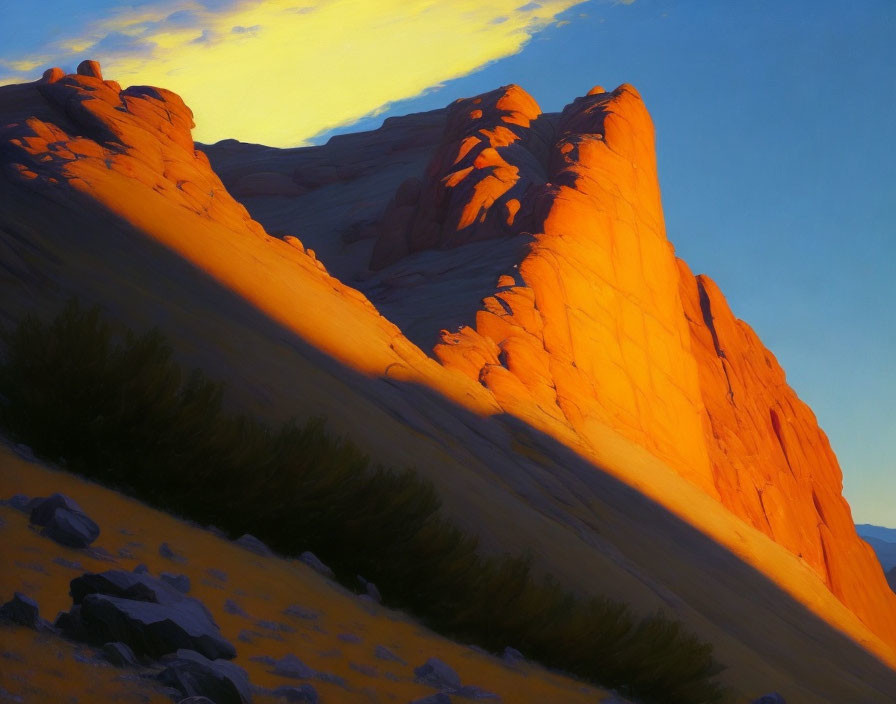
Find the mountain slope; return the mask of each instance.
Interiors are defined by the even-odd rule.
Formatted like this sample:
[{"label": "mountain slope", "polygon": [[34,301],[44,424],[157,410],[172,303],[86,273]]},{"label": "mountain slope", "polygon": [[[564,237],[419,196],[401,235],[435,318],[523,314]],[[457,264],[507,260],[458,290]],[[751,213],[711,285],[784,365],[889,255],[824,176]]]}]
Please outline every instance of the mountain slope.
[{"label": "mountain slope", "polygon": [[[867,593],[850,612],[812,567],[719,503],[702,414],[703,390],[681,301],[679,271],[669,245],[654,231],[655,276],[647,276],[639,260],[624,256],[615,280],[621,286],[675,286],[670,303],[662,287],[633,300],[659,308],[648,315],[661,326],[662,384],[652,387],[651,364],[632,383],[612,388],[614,375],[599,376],[604,350],[577,333],[599,334],[600,322],[580,323],[588,300],[573,308],[574,326],[563,311],[552,311],[536,339],[547,343],[549,384],[538,381],[543,354],[528,360],[526,345],[509,354],[527,371],[524,380],[501,363],[502,317],[511,316],[496,295],[480,311],[480,291],[501,283],[494,268],[521,256],[522,283],[514,279],[514,314],[523,322],[527,289],[547,299],[568,271],[579,292],[590,292],[590,277],[566,268],[552,280],[549,263],[566,218],[592,220],[590,196],[607,198],[606,228],[616,228],[645,209],[658,228],[658,194],[652,169],[617,164],[620,174],[565,156],[575,150],[598,155],[602,138],[617,150],[628,138],[643,158],[654,158],[643,138],[627,135],[623,118],[609,118],[607,134],[580,131],[579,121],[598,120],[610,94],[595,92],[566,115],[570,138],[553,152],[553,117],[528,119],[529,102],[498,118],[488,141],[516,143],[501,127],[537,123],[522,152],[488,152],[468,192],[482,198],[474,222],[489,203],[514,201],[513,170],[531,169],[535,179],[554,162],[562,179],[614,180],[640,192],[638,210],[599,192],[524,191],[513,222],[538,223],[536,213],[551,213],[556,232],[516,237],[504,227],[514,205],[487,222],[502,229],[494,239],[486,226],[470,244],[454,240],[450,253],[421,249],[373,272],[357,252],[373,252],[383,234],[383,224],[370,221],[393,193],[363,194],[376,175],[363,169],[306,181],[254,175],[295,171],[295,159],[349,167],[361,144],[388,140],[365,154],[389,166],[390,180],[419,179],[395,191],[395,203],[418,202],[432,185],[411,172],[439,153],[440,145],[424,143],[451,119],[443,113],[405,119],[371,135],[339,140],[328,151],[296,150],[280,156],[263,148],[224,144],[233,170],[245,152],[255,161],[238,175],[257,192],[275,182],[278,195],[247,196],[291,232],[295,214],[325,203],[307,246],[329,243],[328,264],[344,281],[335,280],[298,241],[269,237],[230,195],[189,138],[190,113],[177,96],[155,88],[120,89],[88,64],[77,77],[50,71],[41,82],[0,88],[0,215],[3,321],[7,325],[29,310],[51,315],[73,293],[137,328],[158,324],[175,343],[180,357],[229,382],[232,404],[272,418],[322,415],[378,458],[396,465],[415,465],[435,482],[457,522],[480,535],[489,550],[531,551],[538,567],[578,590],[624,598],[644,613],[663,607],[714,644],[719,659],[730,666],[725,678],[745,699],[775,688],[799,701],[884,701],[896,688],[896,674],[867,651],[893,664],[887,609],[865,625],[855,616],[881,596],[872,576]],[[446,291],[455,314],[477,324],[440,364],[401,333],[410,316],[416,341],[437,332]],[[639,340],[633,332],[622,360],[635,359]],[[483,312],[492,314],[495,331],[478,330]],[[629,414],[622,413],[629,388],[639,390]],[[576,373],[583,344],[591,367]],[[533,241],[543,246],[540,255],[525,265]],[[566,408],[546,397],[553,382]],[[642,111],[632,90],[617,95]],[[604,397],[588,382],[590,374],[608,390]],[[399,126],[419,125],[406,142]],[[354,222],[344,209],[363,202]],[[632,300],[621,293],[612,295],[621,308]],[[328,158],[338,146],[347,164]],[[638,243],[624,237],[610,249]],[[674,432],[681,411],[682,442]],[[348,281],[369,292],[375,306]],[[574,414],[580,400],[589,413]]]}]

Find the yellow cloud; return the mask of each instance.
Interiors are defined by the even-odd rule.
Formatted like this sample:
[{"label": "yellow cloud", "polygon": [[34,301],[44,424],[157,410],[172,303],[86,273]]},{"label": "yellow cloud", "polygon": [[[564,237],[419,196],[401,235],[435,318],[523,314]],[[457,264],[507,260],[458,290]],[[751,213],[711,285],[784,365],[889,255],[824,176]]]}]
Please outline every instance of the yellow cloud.
[{"label": "yellow cloud", "polygon": [[[100,60],[105,75],[125,85],[144,84],[163,86],[180,94],[195,112],[195,139],[209,142],[228,137],[281,146],[296,145],[325,130],[382,110],[387,103],[418,95],[434,85],[470,73],[492,61],[517,53],[533,34],[553,22],[556,15],[584,0],[488,0],[241,0],[216,13],[197,1],[163,5],[111,17],[92,27],[88,34],[96,43],[86,47],[82,38],[69,39],[59,47],[79,47],[82,57]],[[114,34],[118,45],[101,40]],[[176,10],[180,17],[165,21]]]}]

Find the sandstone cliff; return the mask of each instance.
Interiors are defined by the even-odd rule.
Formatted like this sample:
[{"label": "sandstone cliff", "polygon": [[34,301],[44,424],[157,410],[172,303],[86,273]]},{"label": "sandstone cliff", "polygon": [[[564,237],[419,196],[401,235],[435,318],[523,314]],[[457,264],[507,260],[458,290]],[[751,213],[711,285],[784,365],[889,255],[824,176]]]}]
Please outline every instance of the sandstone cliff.
[{"label": "sandstone cliff", "polygon": [[777,687],[800,701],[880,701],[896,687],[896,675],[866,651],[896,665],[896,602],[849,524],[835,460],[809,412],[785,385],[783,374],[749,329],[735,320],[708,279],[694,279],[676,259],[664,232],[649,117],[634,89],[593,90],[557,115],[545,115],[523,90],[512,86],[427,114],[390,121],[376,132],[335,139],[324,147],[287,151],[227,142],[198,152],[190,137],[191,114],[180,98],[160,88],[121,88],[101,78],[98,66],[84,63],[76,76],[52,70],[39,82],[0,88],[0,280],[5,324],[30,311],[51,314],[73,293],[138,328],[156,324],[177,342],[177,354],[229,382],[234,403],[274,418],[321,414],[385,462],[417,466],[437,483],[449,511],[494,550],[531,550],[538,566],[578,589],[624,598],[643,611],[667,608],[715,645],[730,682],[744,697]]}]

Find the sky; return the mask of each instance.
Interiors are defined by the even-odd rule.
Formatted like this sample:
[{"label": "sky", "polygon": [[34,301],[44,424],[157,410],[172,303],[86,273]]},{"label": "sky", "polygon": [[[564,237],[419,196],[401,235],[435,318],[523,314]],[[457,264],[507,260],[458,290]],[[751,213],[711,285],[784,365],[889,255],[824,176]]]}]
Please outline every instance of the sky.
[{"label": "sky", "polygon": [[844,472],[844,490],[857,521],[896,527],[896,132],[896,4],[891,0],[626,0],[216,0],[160,1],[60,0],[40,3],[0,0],[0,83],[31,80],[50,65],[72,70],[82,58],[100,59],[106,75],[126,85],[148,83],[178,91],[195,112],[197,141],[232,138],[281,146],[318,143],[335,133],[377,127],[385,117],[434,108],[512,82],[524,86],[547,112],[557,110],[598,83],[609,88],[626,81],[637,87],[655,120],[660,180],[669,238],[696,273],[707,273],[721,285],[736,315],[749,322],[786,369],[789,382],[814,411],[832,442]]}]

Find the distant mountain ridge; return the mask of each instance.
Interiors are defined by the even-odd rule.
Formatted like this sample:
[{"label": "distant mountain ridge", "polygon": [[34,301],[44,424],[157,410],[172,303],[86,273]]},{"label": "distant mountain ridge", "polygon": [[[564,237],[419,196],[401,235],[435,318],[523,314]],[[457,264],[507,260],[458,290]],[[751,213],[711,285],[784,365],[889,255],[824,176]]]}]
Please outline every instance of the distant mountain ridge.
[{"label": "distant mountain ridge", "polygon": [[[856,526],[858,533],[874,550],[885,572],[889,572],[896,568],[896,529],[881,527],[868,524],[861,524]],[[893,584],[893,576],[888,573],[888,579],[891,585]]]},{"label": "distant mountain ridge", "polygon": [[896,529],[868,524],[857,524],[856,527],[858,534],[863,537],[871,537],[891,543],[896,543]]}]

